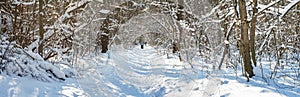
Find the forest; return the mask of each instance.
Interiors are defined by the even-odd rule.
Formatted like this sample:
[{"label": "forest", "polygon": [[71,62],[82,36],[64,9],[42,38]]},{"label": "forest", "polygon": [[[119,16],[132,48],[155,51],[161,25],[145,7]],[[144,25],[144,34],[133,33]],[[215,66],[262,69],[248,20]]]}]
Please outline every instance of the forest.
[{"label": "forest", "polygon": [[[0,93],[7,97],[30,96],[46,96],[115,97],[180,97],[190,95],[187,97],[236,97],[250,93],[249,97],[255,96],[290,97],[300,96],[300,0],[0,0],[0,87]],[[52,90],[51,87],[59,87]]]}]

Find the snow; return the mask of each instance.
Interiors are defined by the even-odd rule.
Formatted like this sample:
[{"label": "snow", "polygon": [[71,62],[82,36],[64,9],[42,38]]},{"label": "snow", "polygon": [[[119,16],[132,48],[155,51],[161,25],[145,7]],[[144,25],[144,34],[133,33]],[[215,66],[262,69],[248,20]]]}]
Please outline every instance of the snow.
[{"label": "snow", "polygon": [[[64,34],[80,34],[82,28],[90,29],[90,22],[100,22],[106,18],[96,16],[97,13],[110,14],[111,11],[107,8],[102,3],[113,3],[109,1],[95,0],[101,3],[97,4],[100,10],[95,10],[90,5],[94,20],[84,23],[65,24],[64,22],[75,16],[72,12],[76,10],[81,6],[93,0],[81,0],[81,1],[68,3],[64,11],[53,24],[44,26],[44,29],[48,29],[44,34],[45,38],[40,40],[36,35],[35,40],[25,49],[16,48],[8,42],[6,36],[0,38],[0,97],[72,97],[76,96],[83,97],[242,97],[270,96],[273,97],[300,97],[299,67],[297,62],[285,63],[281,63],[287,69],[276,69],[278,73],[274,80],[268,77],[273,73],[274,68],[277,64],[272,57],[267,61],[263,58],[254,69],[256,76],[250,79],[250,82],[246,82],[246,78],[242,76],[240,66],[236,71],[232,68],[222,68],[222,70],[214,70],[213,67],[217,62],[205,63],[203,58],[199,57],[200,53],[199,51],[193,60],[189,63],[179,61],[178,55],[169,53],[166,49],[159,51],[155,48],[146,45],[144,49],[140,49],[138,45],[125,49],[121,46],[110,43],[110,50],[104,54],[96,53],[73,60],[71,65],[66,62],[56,62],[63,58],[72,59],[72,56],[63,56],[61,53],[70,49],[49,48],[57,53],[58,58],[51,58],[52,63],[46,60],[35,51],[41,42],[45,42],[50,38],[58,31],[67,32]],[[149,17],[154,18],[150,21],[146,21],[150,25],[153,21],[166,30],[171,33],[179,34],[179,28],[177,24],[173,28],[169,28],[167,23],[161,22],[166,19],[157,17],[148,10],[149,6],[157,6],[160,8],[173,9],[169,11],[176,19],[178,12],[185,11],[171,6],[177,5],[175,3],[153,1],[148,6],[134,2],[134,8],[144,8],[143,13]],[[259,12],[255,15],[259,15],[264,12],[279,16],[279,19],[283,18],[300,0],[287,0],[287,5],[283,5],[278,9],[276,4],[283,0],[272,0],[272,2],[266,5],[260,4],[258,6]],[[127,36],[137,37],[142,35],[148,33],[145,28],[152,30],[149,26],[137,25],[141,23],[137,23],[135,28],[129,26],[130,31],[126,32]],[[208,13],[200,15],[202,20],[198,21],[205,24],[211,22],[218,23],[223,20],[210,19],[209,17],[215,14],[222,5],[217,5]],[[276,28],[276,22],[265,31],[257,32],[267,35],[259,47],[258,52],[264,50],[272,34],[272,29]],[[178,22],[184,31],[196,31],[194,27],[198,22],[194,22],[191,17],[186,17],[192,19],[182,20]],[[3,25],[3,22],[7,23],[7,28],[12,31],[13,27],[13,16],[0,13],[0,29]],[[105,29],[109,30],[117,30],[121,27],[119,19],[109,18],[110,26]],[[28,6],[36,3],[36,0],[25,2],[21,0],[12,0],[13,4],[19,4]],[[286,44],[278,45],[282,49],[292,48],[298,51],[300,50]],[[230,23],[230,28],[225,36],[229,35],[236,22],[236,21]],[[225,17],[235,14],[231,7]],[[98,32],[102,35],[109,36],[109,34],[99,31],[89,31],[92,32]],[[225,44],[231,44],[232,41],[227,40],[223,40]],[[215,59],[211,59],[218,61],[218,55],[212,55]],[[155,27],[155,33],[160,33],[159,29]],[[50,3],[45,6],[55,8]],[[112,38],[112,42],[117,37],[122,37],[117,35]],[[210,32],[206,26],[204,32]],[[234,56],[239,56],[238,52],[234,52]],[[134,21],[130,21],[127,23],[132,25]],[[131,33],[136,29],[139,33]],[[158,37],[157,41],[165,41]],[[127,10],[132,10],[130,8],[121,7]],[[205,48],[213,50],[215,48],[209,48],[205,46]],[[183,49],[186,51],[196,49]],[[69,54],[76,53],[71,50]],[[194,15],[191,12],[184,13]],[[133,19],[139,19],[136,15]],[[33,33],[38,30],[34,30],[29,33]],[[192,33],[193,37],[198,34]],[[119,38],[122,42],[125,39]],[[22,19],[20,16],[15,18]],[[174,23],[177,23],[173,17]],[[248,2],[247,5],[252,5]],[[119,31],[124,31],[120,28]],[[24,14],[31,14],[26,12]],[[165,36],[172,36],[171,34]],[[231,0],[225,0],[226,2]],[[113,4],[112,6],[119,4]]]},{"label": "snow", "polygon": [[[68,78],[64,81],[43,82],[35,80],[29,77],[23,77],[9,76],[1,74],[0,77],[0,94],[5,97],[18,96],[34,96],[59,97],[63,96],[72,97],[76,96],[83,97],[241,97],[239,96],[248,97],[264,96],[275,97],[295,97],[300,96],[300,88],[279,88],[275,81],[265,82],[260,75],[259,71],[255,71],[257,76],[253,77],[250,82],[246,83],[246,78],[242,77],[240,73],[236,75],[233,70],[230,68],[222,70],[212,70],[211,66],[200,61],[201,59],[194,60],[195,63],[193,68],[188,64],[184,62],[180,62],[177,56],[170,54],[169,56],[160,54],[153,47],[147,46],[143,49],[138,46],[128,49],[122,49],[118,46],[113,45],[108,53],[104,54],[95,54],[79,59],[74,66],[77,72],[75,78]],[[49,64],[40,64],[41,68],[50,69],[59,73],[61,72],[55,69]],[[65,78],[64,75],[56,74],[58,77]],[[263,63],[267,68],[269,62]]]},{"label": "snow", "polygon": [[102,3],[103,3],[103,0],[96,0],[98,1]]},{"label": "snow", "polygon": [[20,77],[0,75],[0,84],[1,88],[0,91],[1,97],[47,97],[57,97],[66,96],[70,97],[75,96],[84,97],[88,96],[79,86],[76,81],[77,80],[71,79],[66,80],[68,81],[62,82],[55,82],[51,83],[38,81],[31,78],[24,77]]},{"label": "snow", "polygon": [[217,5],[217,6],[213,8],[210,12],[202,16],[201,18],[206,18],[212,15],[216,12],[218,8],[220,8],[221,5]]},{"label": "snow", "polygon": [[[275,15],[278,14],[274,12],[279,12],[280,14],[279,18],[281,19],[286,15],[289,10],[300,2],[300,0],[292,0],[288,1],[291,2],[283,8],[274,8],[270,7],[272,6],[281,1],[282,0],[278,0],[274,1],[268,4],[269,5],[258,4],[258,9],[259,7],[258,14],[264,11],[268,13],[271,13]],[[268,9],[271,11],[266,11],[264,10]]]},{"label": "snow", "polygon": [[29,56],[36,60],[40,61],[44,60],[39,54],[35,53],[34,53],[31,51],[25,51]]},{"label": "snow", "polygon": [[14,0],[13,4],[17,4],[17,5],[21,4],[25,5],[29,6],[27,5],[31,5],[35,4],[36,1],[35,0],[30,2],[18,1]]},{"label": "snow", "polygon": [[271,83],[267,83],[262,80],[261,78],[257,77],[255,77],[248,83],[245,82],[246,78],[237,78],[237,79],[230,76],[224,75],[222,79],[222,85],[218,88],[220,88],[220,93],[221,97],[238,97],[241,95],[243,95],[243,97],[296,97],[300,96],[299,91],[299,89],[297,90],[298,92],[290,90],[291,89],[280,88],[275,84]]},{"label": "snow", "polygon": [[[79,2],[75,2],[68,5],[72,7],[67,8],[66,13],[72,12],[73,11],[78,8],[78,7],[83,5],[86,4],[86,3],[92,1],[90,0],[82,0]],[[74,7],[74,5],[75,5],[75,6]]]},{"label": "snow", "polygon": [[267,41],[271,33],[273,28],[277,28],[274,26],[270,26],[272,27],[269,27],[267,32],[266,33],[267,36],[264,40],[260,47],[257,51],[259,52],[263,50],[263,48]]},{"label": "snow", "polygon": [[224,40],[225,45],[226,44],[230,44],[231,43],[227,40]]},{"label": "snow", "polygon": [[40,67],[46,70],[51,70],[51,71],[55,76],[56,77],[61,79],[65,79],[65,74],[57,68],[52,65],[52,64],[44,62],[45,63],[40,63]]},{"label": "snow", "polygon": [[290,9],[294,6],[300,2],[300,0],[294,0],[286,6],[285,5],[284,9],[280,11],[281,15],[278,17],[283,18]]},{"label": "snow", "polygon": [[[268,4],[269,5],[258,4],[258,9],[259,9],[257,14],[258,14],[269,8],[275,4],[281,1],[282,0],[277,0],[275,1],[274,1]],[[271,11],[273,12],[276,12],[276,9],[271,9],[275,11]]]},{"label": "snow", "polygon": [[105,10],[103,9],[99,11],[100,13],[107,14],[111,11],[109,10]]}]

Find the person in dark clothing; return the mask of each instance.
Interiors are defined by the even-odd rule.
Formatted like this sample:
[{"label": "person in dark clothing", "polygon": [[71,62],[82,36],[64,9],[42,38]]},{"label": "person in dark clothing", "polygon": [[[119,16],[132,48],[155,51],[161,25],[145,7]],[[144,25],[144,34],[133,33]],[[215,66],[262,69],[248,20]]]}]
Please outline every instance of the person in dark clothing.
[{"label": "person in dark clothing", "polygon": [[141,49],[144,49],[145,41],[144,37],[145,36],[141,35],[139,40],[140,46],[141,44]]}]

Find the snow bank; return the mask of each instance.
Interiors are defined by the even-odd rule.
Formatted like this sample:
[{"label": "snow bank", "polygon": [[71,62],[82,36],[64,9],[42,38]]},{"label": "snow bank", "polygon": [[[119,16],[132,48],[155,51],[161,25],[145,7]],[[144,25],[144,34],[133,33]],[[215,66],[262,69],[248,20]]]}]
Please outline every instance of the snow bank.
[{"label": "snow bank", "polygon": [[3,74],[12,75],[10,76],[16,75],[22,77],[28,76],[38,80],[50,82],[51,81],[57,81],[62,80],[63,82],[66,78],[66,74],[60,70],[60,69],[50,62],[46,61],[38,54],[31,51],[27,51],[23,49],[17,47],[17,46],[14,42],[10,42],[7,40],[7,36],[3,35],[0,35],[1,42],[0,43],[0,73]]}]

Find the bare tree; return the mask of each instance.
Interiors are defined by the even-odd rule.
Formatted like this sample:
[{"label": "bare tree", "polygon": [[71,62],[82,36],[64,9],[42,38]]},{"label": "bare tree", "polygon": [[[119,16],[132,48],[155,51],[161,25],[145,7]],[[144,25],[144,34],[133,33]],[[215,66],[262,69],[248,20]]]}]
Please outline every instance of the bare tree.
[{"label": "bare tree", "polygon": [[[248,28],[247,15],[246,4],[245,0],[239,0],[239,7],[241,23],[241,38],[240,43],[242,48],[240,50],[241,54],[243,58],[244,63],[244,67],[246,71],[249,75],[248,75],[250,78],[255,75],[253,72],[253,68],[251,64],[250,52],[249,45],[249,41]],[[248,80],[249,82],[249,79]]]},{"label": "bare tree", "polygon": [[255,67],[257,63],[256,60],[256,56],[255,52],[256,54],[255,50],[256,52],[255,47],[255,35],[256,25],[257,19],[257,15],[256,15],[258,11],[257,6],[257,0],[252,0],[253,5],[252,8],[252,16],[251,20],[250,35],[250,42],[249,46],[250,44],[250,48],[251,54],[252,62],[254,65]]},{"label": "bare tree", "polygon": [[38,9],[39,9],[38,13],[39,19],[39,38],[40,42],[39,40],[38,52],[42,57],[43,55],[43,50],[44,42],[42,41],[44,38],[44,30],[43,26],[44,28],[43,24],[44,20],[43,22],[43,12],[44,14],[43,8],[43,4],[44,4],[43,0],[39,0],[39,5]]}]

